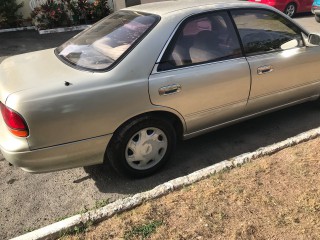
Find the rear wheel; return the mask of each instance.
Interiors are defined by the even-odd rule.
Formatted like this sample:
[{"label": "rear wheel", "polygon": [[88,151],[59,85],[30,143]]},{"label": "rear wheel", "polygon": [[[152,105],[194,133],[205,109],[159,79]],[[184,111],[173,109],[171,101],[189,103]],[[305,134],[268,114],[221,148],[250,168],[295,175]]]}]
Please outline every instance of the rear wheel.
[{"label": "rear wheel", "polygon": [[296,14],[296,5],[293,3],[289,3],[286,7],[284,12],[287,16],[292,17]]},{"label": "rear wheel", "polygon": [[315,15],[315,19],[319,24],[320,22],[320,15]]},{"label": "rear wheel", "polygon": [[135,178],[141,178],[150,175],[160,169],[169,159],[176,145],[176,134],[174,129],[170,122],[164,119],[158,119],[152,116],[144,116],[136,119],[127,124],[115,133],[107,150],[108,159],[115,170],[122,175]]}]

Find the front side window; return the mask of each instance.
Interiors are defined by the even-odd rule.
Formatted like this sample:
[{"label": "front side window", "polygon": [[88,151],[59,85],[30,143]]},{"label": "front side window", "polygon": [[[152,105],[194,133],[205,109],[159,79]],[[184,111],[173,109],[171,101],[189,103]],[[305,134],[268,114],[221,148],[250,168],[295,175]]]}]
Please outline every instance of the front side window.
[{"label": "front side window", "polygon": [[260,10],[235,10],[231,12],[239,32],[244,48],[246,55],[252,55],[282,50],[291,44],[292,47],[303,46],[303,43],[301,34],[301,30],[287,19],[276,13],[270,11]]},{"label": "front side window", "polygon": [[189,18],[180,26],[164,54],[158,69],[160,71],[196,64],[222,60],[241,56],[241,50],[237,36],[228,14],[225,12],[216,12],[214,13],[208,13],[195,16]]},{"label": "front side window", "polygon": [[66,42],[56,49],[57,54],[73,65],[87,69],[98,70],[102,70],[107,68],[116,61],[140,38],[150,29],[153,27],[159,18],[159,16],[142,13],[127,11],[120,11],[111,15],[75,37]]}]

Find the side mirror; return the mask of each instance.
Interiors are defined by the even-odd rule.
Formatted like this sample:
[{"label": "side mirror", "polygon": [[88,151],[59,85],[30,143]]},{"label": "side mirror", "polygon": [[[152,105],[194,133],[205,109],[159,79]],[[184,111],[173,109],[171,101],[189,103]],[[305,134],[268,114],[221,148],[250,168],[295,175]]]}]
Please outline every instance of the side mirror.
[{"label": "side mirror", "polygon": [[309,34],[308,38],[308,42],[312,44],[313,45],[320,45],[320,36],[316,34]]}]

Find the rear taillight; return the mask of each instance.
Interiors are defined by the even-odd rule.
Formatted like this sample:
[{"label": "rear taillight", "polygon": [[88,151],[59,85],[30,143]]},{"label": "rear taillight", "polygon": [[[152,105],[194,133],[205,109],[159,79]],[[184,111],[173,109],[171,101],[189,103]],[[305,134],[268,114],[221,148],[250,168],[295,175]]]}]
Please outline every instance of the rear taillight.
[{"label": "rear taillight", "polygon": [[4,121],[6,124],[10,132],[16,136],[21,137],[27,137],[28,135],[28,128],[23,118],[16,112],[6,106],[2,103],[0,101],[0,105],[1,111]]}]

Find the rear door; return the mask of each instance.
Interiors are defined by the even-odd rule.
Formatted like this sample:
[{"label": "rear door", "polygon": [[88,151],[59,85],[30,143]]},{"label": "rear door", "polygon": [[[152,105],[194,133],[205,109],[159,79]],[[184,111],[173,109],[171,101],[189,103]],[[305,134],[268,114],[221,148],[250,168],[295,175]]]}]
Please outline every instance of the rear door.
[{"label": "rear door", "polygon": [[233,25],[227,12],[221,11],[192,16],[185,20],[180,26],[166,48],[149,79],[149,88],[150,98],[153,104],[169,107],[181,113],[186,121],[188,134],[241,116],[247,103],[250,87],[250,72],[248,64],[246,60],[242,55],[240,45]]},{"label": "rear door", "polygon": [[232,10],[232,15],[237,26],[251,70],[252,82],[251,90],[248,105],[247,114],[251,114],[257,112],[274,108],[306,99],[319,94],[320,78],[319,71],[314,70],[320,68],[320,47],[306,47],[302,39],[301,30],[292,22],[277,13],[268,10],[256,9]]}]

